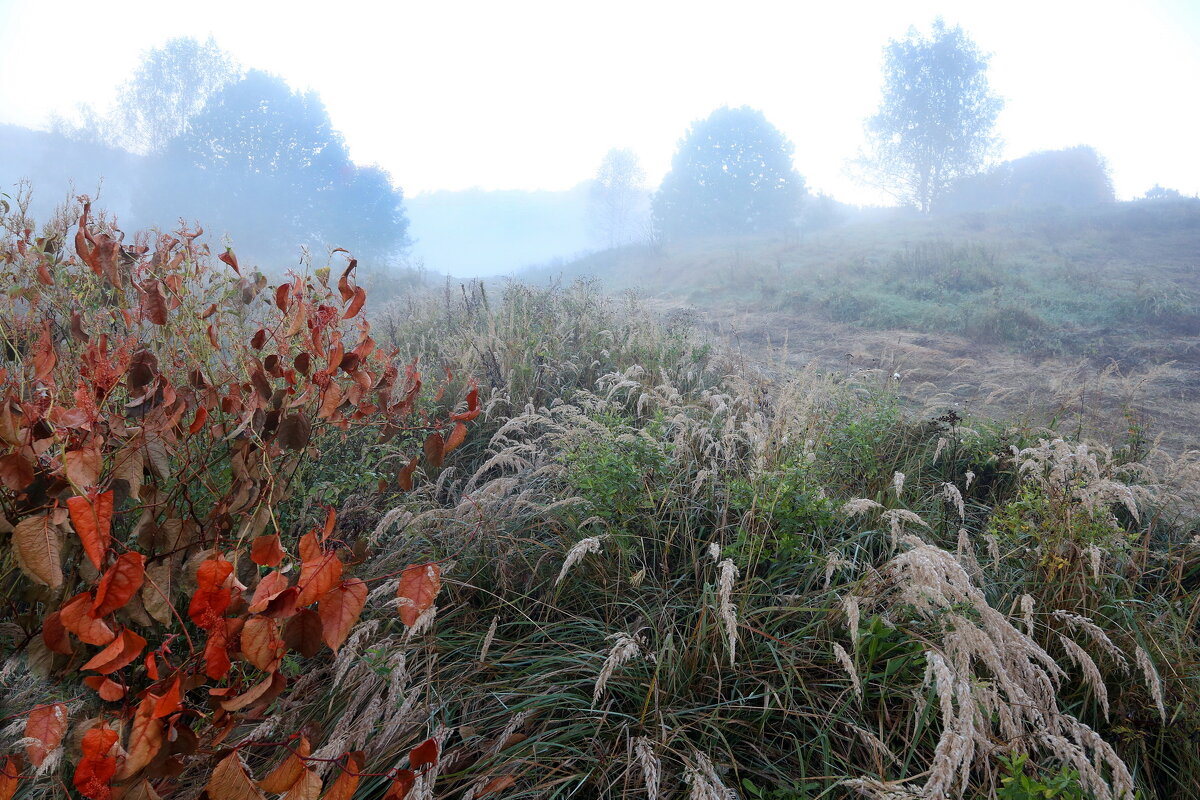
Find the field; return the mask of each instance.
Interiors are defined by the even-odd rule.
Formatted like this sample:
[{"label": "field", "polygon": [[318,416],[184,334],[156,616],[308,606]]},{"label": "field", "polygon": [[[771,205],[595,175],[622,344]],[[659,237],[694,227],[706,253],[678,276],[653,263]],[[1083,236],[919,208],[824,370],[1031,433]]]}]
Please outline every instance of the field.
[{"label": "field", "polygon": [[1128,203],[1093,211],[1021,211],[931,219],[890,217],[854,220],[830,229],[790,239],[715,241],[603,253],[556,270],[533,273],[539,279],[595,275],[609,288],[637,288],[664,312],[689,311],[755,359],[794,367],[808,363],[882,382],[899,372],[901,392],[919,407],[1074,422],[1076,432],[1112,437],[1164,435],[1163,444],[1177,453],[1200,447],[1200,420],[1193,410],[1200,394],[1200,206],[1194,201]]},{"label": "field", "polygon": [[[1035,397],[985,398],[982,384],[1079,361],[1102,372],[1105,352],[1087,344],[1102,329],[1109,346],[1153,346],[1123,369],[1141,374],[1196,333],[1183,249],[1144,250],[1167,311],[1110,311],[1101,323],[1071,305],[1069,286],[1031,264],[1002,280],[1000,297],[1040,316],[1040,339],[955,324],[987,290],[939,288],[897,317],[838,316],[842,297],[877,298],[875,315],[906,291],[905,270],[929,271],[931,287],[985,265],[1084,246],[1119,248],[1090,225],[1055,244],[1036,234],[1015,245],[986,223],[965,245],[938,223],[892,223],[801,240],[628,252],[573,267],[644,285],[646,294],[602,291],[595,281],[415,288],[376,306],[344,257],[272,280],[182,232],[140,252],[122,248],[85,212],[36,237],[10,215],[1,264],[13,312],[4,318],[0,594],[6,610],[0,668],[1,788],[22,800],[78,793],[90,798],[749,798],[1200,798],[1200,462],[1180,446],[1156,447],[1140,416],[1170,411],[1149,386],[1129,398],[1134,431],[1097,442],[1109,404],[1086,395],[1086,425],[1067,407],[1051,430]],[[1093,309],[1123,302],[1117,261],[1076,297]],[[1196,235],[1190,224],[1127,235],[1133,244]],[[831,252],[861,270],[820,267]]]}]

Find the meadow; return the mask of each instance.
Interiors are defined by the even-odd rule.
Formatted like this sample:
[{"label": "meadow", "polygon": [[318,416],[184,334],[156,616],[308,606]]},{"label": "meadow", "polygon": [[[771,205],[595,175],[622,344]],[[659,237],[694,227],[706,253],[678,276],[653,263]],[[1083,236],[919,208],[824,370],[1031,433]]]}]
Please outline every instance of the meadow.
[{"label": "meadow", "polygon": [[[376,307],[344,256],[271,280],[187,231],[134,248],[113,243],[101,217],[64,216],[41,234],[10,210],[0,260],[10,305],[3,322],[3,622],[0,712],[4,767],[0,797],[84,797],[569,798],[1156,798],[1200,797],[1200,520],[1196,453],[1156,444],[1152,435],[1097,441],[1074,421],[916,403],[890,363],[833,369],[781,349],[786,327],[726,337],[689,305],[718,313],[746,303],[768,316],[801,307],[836,317],[845,296],[887,307],[920,274],[939,287],[948,264],[967,277],[1013,255],[982,235],[960,245],[938,230],[897,250],[886,228],[862,268],[811,281],[822,257],[797,242],[758,242],[727,275],[729,248],[609,254],[614,275],[651,275],[643,292],[606,292],[593,280],[414,287]],[[999,336],[930,311],[995,289],[941,288],[903,308],[907,329],[963,337],[1020,355],[1050,351],[1088,358],[1076,326],[1125,323],[1076,322],[1065,284],[1032,268],[995,280],[1034,287],[1022,307],[1047,323],[1041,338]],[[1192,296],[1171,289],[1157,332],[1191,324]],[[836,324],[854,332],[897,323],[861,311]],[[1112,304],[1121,292],[1096,279],[1078,302]],[[692,294],[672,299],[663,288],[688,275]],[[770,264],[770,254],[803,254],[805,264]],[[1177,266],[1155,256],[1163,283]]]}]

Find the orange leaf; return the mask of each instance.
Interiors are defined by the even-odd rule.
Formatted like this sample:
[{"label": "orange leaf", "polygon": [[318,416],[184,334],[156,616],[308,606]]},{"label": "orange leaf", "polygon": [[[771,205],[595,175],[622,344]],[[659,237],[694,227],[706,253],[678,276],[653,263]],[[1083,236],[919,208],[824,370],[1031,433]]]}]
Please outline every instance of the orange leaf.
[{"label": "orange leaf", "polygon": [[346,762],[344,768],[340,769],[338,776],[325,796],[324,800],[352,800],[359,781],[359,774],[362,770],[365,760],[365,755],[360,751],[346,754]]},{"label": "orange leaf", "polygon": [[342,582],[320,597],[318,610],[323,626],[323,640],[336,653],[358,620],[367,599],[368,587],[363,581],[356,578],[350,578]]},{"label": "orange leaf", "polygon": [[288,791],[281,800],[318,800],[322,787],[322,781],[319,775],[312,769],[305,769],[298,780]]},{"label": "orange leaf", "polygon": [[118,739],[118,734],[109,728],[104,722],[88,730],[84,735],[82,741],[83,755],[76,768],[73,779],[73,784],[79,793],[90,800],[110,800],[112,796],[111,783],[117,769],[116,757],[110,754]]},{"label": "orange leaf", "polygon": [[[0,800],[12,800],[20,785],[21,775],[21,762],[16,756],[7,756],[0,768]],[[348,796],[343,800],[349,800]]]},{"label": "orange leaf", "polygon": [[267,695],[276,684],[277,677],[282,678],[281,673],[272,673],[240,695],[221,701],[220,706],[227,711],[238,711],[260,700]]},{"label": "orange leaf", "polygon": [[298,585],[300,589],[300,594],[296,601],[299,606],[308,606],[340,581],[343,566],[335,551],[323,551],[317,542],[315,533],[310,532],[301,538],[300,551],[302,559],[301,572]]},{"label": "orange leaf", "polygon": [[12,532],[11,543],[11,550],[20,569],[36,582],[54,589],[58,588],[63,583],[63,576],[60,560],[61,556],[58,532],[47,513],[24,518],[17,523]]},{"label": "orange leaf", "polygon": [[98,483],[102,467],[102,458],[98,444],[91,440],[77,448],[65,451],[63,455],[64,469],[66,476],[71,483],[82,489],[89,489]]},{"label": "orange leaf", "polygon": [[241,761],[238,753],[234,751],[220,761],[213,771],[206,786],[210,798],[222,800],[265,800],[265,796],[251,779]]},{"label": "orange leaf", "polygon": [[465,441],[467,430],[466,424],[458,422],[444,444],[443,450],[443,454],[449,454]]},{"label": "orange leaf", "polygon": [[101,620],[91,615],[92,597],[87,591],[75,596],[59,609],[59,619],[64,627],[84,643],[95,645],[104,645],[114,640],[116,634]]},{"label": "orange leaf", "polygon": [[288,588],[288,578],[277,570],[269,573],[260,580],[256,588],[248,609],[252,613],[260,613],[264,611],[272,600]]},{"label": "orange leaf", "polygon": [[126,693],[125,687],[102,675],[84,677],[84,683],[90,687],[96,690],[101,699],[110,702],[114,702],[123,698]]},{"label": "orange leaf", "polygon": [[36,739],[37,741],[26,745],[26,753],[29,760],[34,766],[40,767],[49,753],[56,749],[60,744],[67,729],[68,721],[67,707],[62,703],[38,706],[30,712],[23,733],[24,738]]},{"label": "orange leaf", "polygon": [[400,599],[399,612],[402,622],[409,627],[413,626],[422,613],[432,606],[440,590],[441,583],[440,568],[437,564],[426,564],[410,565],[402,572],[397,589],[397,595]]},{"label": "orange leaf", "polygon": [[321,393],[321,402],[319,407],[317,416],[321,419],[329,419],[343,402],[344,395],[340,387],[336,383],[330,382],[325,390]]},{"label": "orange leaf", "polygon": [[199,432],[203,427],[207,420],[208,414],[208,410],[204,407],[199,407],[192,421],[188,428],[189,435],[193,435]]},{"label": "orange leaf", "polygon": [[92,616],[103,617],[124,606],[141,587],[144,580],[144,556],[140,553],[130,551],[122,554],[104,574],[98,586],[96,597],[92,609]]},{"label": "orange leaf", "polygon": [[162,696],[157,698],[151,714],[155,719],[169,716],[177,711],[181,708],[181,693],[180,678],[176,676],[169,688]]},{"label": "orange leaf", "polygon": [[254,563],[261,566],[277,567],[283,560],[285,553],[281,546],[279,534],[272,534],[257,537],[252,543],[251,552],[251,558]]},{"label": "orange leaf", "polygon": [[278,624],[272,619],[260,616],[254,616],[245,621],[241,636],[241,649],[243,657],[249,662],[261,670],[272,672],[278,667],[286,648],[283,640],[278,631]]},{"label": "orange leaf", "polygon": [[336,524],[336,511],[331,505],[328,509],[326,518],[320,538],[320,540],[323,544],[333,532]]},{"label": "orange leaf", "polygon": [[110,543],[114,495],[113,490],[96,495],[94,502],[83,496],[75,496],[68,499],[67,503],[72,524],[83,545],[86,554],[97,570],[103,569],[103,560]]},{"label": "orange leaf", "polygon": [[411,750],[409,756],[411,769],[419,771],[426,766],[437,763],[439,748],[437,740],[433,738],[430,738],[425,741]]},{"label": "orange leaf", "polygon": [[134,718],[129,737],[125,761],[120,770],[119,776],[122,780],[130,778],[149,764],[161,750],[165,739],[163,723],[153,715],[156,698],[148,693],[141,702]]},{"label": "orange leaf", "polygon": [[139,657],[146,644],[146,639],[125,628],[118,637],[103,650],[82,666],[81,669],[91,670],[104,674],[109,674],[126,666]]},{"label": "orange leaf", "polygon": [[288,791],[301,777],[306,768],[305,763],[302,759],[309,756],[311,752],[311,747],[307,737],[301,735],[294,752],[289,752],[287,756],[264,778],[259,783],[260,788],[267,793],[282,794]]},{"label": "orange leaf", "polygon": [[470,390],[466,398],[468,406],[468,410],[462,413],[452,414],[451,419],[458,422],[465,422],[473,420],[479,415],[480,411],[478,399],[478,386],[475,380],[471,378],[470,383]]},{"label": "orange leaf", "polygon": [[425,440],[423,447],[424,452],[427,463],[434,469],[438,469],[442,466],[444,457],[444,443],[441,435],[436,432],[431,432]]},{"label": "orange leaf", "polygon": [[415,455],[409,462],[409,463],[400,469],[397,476],[398,484],[401,490],[407,492],[412,490],[413,486],[413,481],[412,476],[418,464],[418,459]]},{"label": "orange leaf", "polygon": [[382,800],[405,800],[414,784],[416,779],[415,773],[409,769],[397,770]]}]

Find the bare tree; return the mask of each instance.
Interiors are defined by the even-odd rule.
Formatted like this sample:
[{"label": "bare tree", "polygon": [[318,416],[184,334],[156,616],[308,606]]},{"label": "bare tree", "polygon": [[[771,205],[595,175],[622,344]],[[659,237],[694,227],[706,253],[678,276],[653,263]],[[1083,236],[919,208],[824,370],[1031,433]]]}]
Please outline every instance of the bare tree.
[{"label": "bare tree", "polygon": [[605,155],[596,173],[589,199],[589,217],[596,240],[609,249],[637,241],[645,231],[648,214],[648,194],[644,186],[645,174],[633,150],[613,148]]}]

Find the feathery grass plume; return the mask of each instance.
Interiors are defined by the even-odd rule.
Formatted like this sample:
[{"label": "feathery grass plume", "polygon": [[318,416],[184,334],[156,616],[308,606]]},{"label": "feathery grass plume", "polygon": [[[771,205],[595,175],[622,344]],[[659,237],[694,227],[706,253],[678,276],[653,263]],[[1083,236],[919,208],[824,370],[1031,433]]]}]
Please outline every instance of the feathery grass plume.
[{"label": "feathery grass plume", "polygon": [[415,621],[405,634],[404,641],[407,642],[413,638],[419,636],[432,629],[438,610],[438,606],[431,605],[420,613]]},{"label": "feathery grass plume", "polygon": [[559,585],[573,566],[588,553],[601,553],[601,542],[605,535],[595,537],[588,537],[581,540],[571,547],[567,553],[560,571],[555,581],[555,586]]},{"label": "feathery grass plume", "polygon": [[937,462],[942,452],[948,443],[948,439],[944,437],[939,437],[935,449],[932,461],[933,463]]},{"label": "feathery grass plume", "polygon": [[896,497],[898,500],[903,491],[906,478],[905,474],[895,470],[892,481],[892,486]]},{"label": "feathery grass plume", "polygon": [[1141,669],[1147,686],[1154,700],[1161,719],[1164,724],[1168,721],[1161,679],[1154,665],[1147,652],[1139,644],[1135,651],[1137,665]]},{"label": "feathery grass plume", "polygon": [[1100,576],[1102,561],[1102,550],[1096,545],[1091,543],[1083,552],[1088,556],[1093,578],[1093,580],[1099,581]]},{"label": "feathery grass plume", "polygon": [[835,642],[833,645],[834,656],[846,672],[851,682],[856,697],[861,701],[863,694],[861,683],[853,662],[846,650],[840,644]]},{"label": "feathery grass plume", "polygon": [[689,800],[729,800],[736,797],[736,793],[724,785],[717,774],[711,760],[704,754],[694,750],[691,762],[686,766],[684,774],[685,781],[690,787]]},{"label": "feathery grass plume", "polygon": [[1107,689],[1104,679],[1093,659],[1085,650],[1072,640],[1059,634],[1058,638],[1062,647],[1072,662],[1080,669],[1085,683],[1091,690],[1101,707],[1106,721],[1109,717],[1109,703]]},{"label": "feathery grass plume", "polygon": [[829,589],[835,571],[842,568],[852,566],[853,562],[844,558],[835,551],[826,555],[826,563],[824,577],[824,589]]},{"label": "feathery grass plume", "polygon": [[963,498],[961,492],[954,484],[947,482],[942,485],[942,490],[945,501],[955,507],[959,515],[961,520],[965,521],[965,507]]},{"label": "feathery grass plume", "polygon": [[485,661],[498,627],[499,619],[499,615],[494,616],[481,645],[478,660],[481,663]]},{"label": "feathery grass plume", "polygon": [[956,554],[960,561],[971,575],[978,577],[982,575],[982,571],[978,562],[973,545],[970,539],[969,533],[966,528],[960,528],[958,531]]},{"label": "feathery grass plume", "polygon": [[741,574],[732,559],[725,559],[719,564],[720,572],[717,588],[719,615],[725,629],[731,667],[735,665],[735,660],[738,637],[736,612],[731,597],[734,583]]},{"label": "feathery grass plume", "polygon": [[641,655],[641,646],[644,640],[639,636],[631,636],[623,632],[619,632],[608,636],[614,643],[607,656],[595,683],[592,703],[593,707],[597,706],[609,679],[617,667],[632,659]]},{"label": "feathery grass plume", "polygon": [[860,609],[858,598],[851,594],[848,594],[843,597],[842,604],[845,615],[846,614],[852,645],[857,647],[859,631],[860,617]]},{"label": "feathery grass plume", "polygon": [[1034,619],[1033,614],[1035,606],[1035,601],[1031,594],[1022,594],[1019,599],[1023,623],[1024,623],[1027,635],[1032,636],[1034,627]]},{"label": "feathery grass plume", "polygon": [[972,471],[969,470],[965,472],[965,483],[964,490],[969,491],[970,488],[976,477],[976,474]]},{"label": "feathery grass plume", "polygon": [[883,512],[883,517],[889,522],[891,548],[895,550],[898,546],[900,538],[903,532],[903,527],[905,523],[922,526],[928,528],[928,524],[916,513],[906,509],[890,509]]},{"label": "feathery grass plume", "polygon": [[714,563],[720,562],[721,552],[721,547],[715,542],[711,542],[708,546],[707,550],[708,554]]},{"label": "feathery grass plume", "polygon": [[842,513],[852,517],[864,514],[875,509],[884,508],[881,504],[873,500],[865,498],[859,498],[844,503],[841,508]]},{"label": "feathery grass plume", "polygon": [[943,720],[942,732],[919,790],[926,797],[963,797],[974,769],[986,766],[995,740],[1040,742],[1054,757],[1070,765],[1094,759],[1107,765],[1109,781],[1097,770],[1087,788],[1099,797],[1133,798],[1125,789],[1128,770],[1112,748],[1080,721],[1060,708],[1057,693],[1065,674],[1054,658],[988,603],[983,592],[973,584],[968,573],[952,554],[909,535],[903,540],[909,549],[893,558],[883,569],[884,585],[872,602],[886,605],[891,613],[914,613],[936,631],[926,651],[927,666],[926,683],[931,683],[939,699]]},{"label": "feathery grass plume", "polygon": [[640,736],[635,739],[634,748],[641,770],[648,800],[658,800],[662,774],[662,766],[661,761],[654,752],[654,745],[648,738]]},{"label": "feathery grass plume", "polygon": [[987,544],[988,554],[994,565],[1000,563],[1000,556],[998,539],[995,534],[988,533],[983,536]]},{"label": "feathery grass plume", "polygon": [[1102,650],[1119,666],[1124,670],[1128,670],[1128,663],[1125,653],[1113,643],[1104,630],[1097,625],[1089,618],[1063,610],[1056,610],[1050,615],[1054,618],[1065,623],[1073,629],[1081,631],[1087,635],[1092,642]]}]

